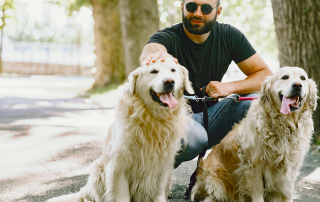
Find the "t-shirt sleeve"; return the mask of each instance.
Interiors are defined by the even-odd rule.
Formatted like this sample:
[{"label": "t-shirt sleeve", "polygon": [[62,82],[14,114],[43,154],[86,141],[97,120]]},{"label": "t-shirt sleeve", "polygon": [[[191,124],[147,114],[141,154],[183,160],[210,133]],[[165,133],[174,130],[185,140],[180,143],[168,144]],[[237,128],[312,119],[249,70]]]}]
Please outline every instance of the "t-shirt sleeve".
[{"label": "t-shirt sleeve", "polygon": [[169,32],[165,30],[160,30],[151,36],[148,42],[148,44],[151,43],[157,43],[162,45],[167,48],[168,53],[172,52],[172,47],[175,43],[174,38],[174,34]]},{"label": "t-shirt sleeve", "polygon": [[230,26],[228,32],[229,30],[229,38],[231,50],[231,55],[232,59],[235,63],[239,63],[247,59],[255,54],[256,52],[255,50],[250,43],[243,33],[236,28],[231,26]]}]

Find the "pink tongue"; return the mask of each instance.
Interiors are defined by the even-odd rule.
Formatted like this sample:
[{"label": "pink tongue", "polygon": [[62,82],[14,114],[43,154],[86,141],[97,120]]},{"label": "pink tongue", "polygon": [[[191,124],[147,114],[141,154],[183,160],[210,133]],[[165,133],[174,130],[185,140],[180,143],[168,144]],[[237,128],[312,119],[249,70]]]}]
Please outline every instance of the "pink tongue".
[{"label": "pink tongue", "polygon": [[284,96],[283,97],[281,107],[281,108],[280,112],[284,114],[290,114],[290,106],[291,104],[295,104],[296,102],[296,98],[288,98]]},{"label": "pink tongue", "polygon": [[172,92],[165,94],[161,94],[160,96],[160,100],[164,103],[166,103],[169,107],[171,109],[175,108],[175,107],[177,103],[177,101],[172,94]]}]

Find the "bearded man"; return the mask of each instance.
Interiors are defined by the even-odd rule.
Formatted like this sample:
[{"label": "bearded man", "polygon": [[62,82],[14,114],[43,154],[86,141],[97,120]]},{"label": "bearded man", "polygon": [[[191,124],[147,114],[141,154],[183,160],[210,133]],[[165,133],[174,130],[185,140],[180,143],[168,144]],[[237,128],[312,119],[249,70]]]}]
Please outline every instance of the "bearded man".
[{"label": "bearded man", "polygon": [[[158,60],[165,61],[166,57],[171,57],[189,70],[189,76],[194,88],[195,93],[198,97],[202,97],[201,87],[208,86],[204,89],[208,97],[216,98],[236,94],[252,96],[247,94],[258,92],[262,83],[266,77],[272,74],[268,66],[256,52],[244,35],[239,30],[232,26],[227,24],[223,24],[216,21],[221,13],[222,9],[220,5],[220,0],[185,0],[181,3],[182,19],[182,23],[173,26],[159,31],[150,38],[148,43],[144,48],[141,55],[140,60],[141,65],[145,65]],[[219,102],[214,100],[207,104],[208,108],[208,135],[203,127],[203,110],[201,102],[189,101],[193,111],[193,127],[187,136],[188,142],[186,148],[182,149],[176,159],[175,167],[178,167],[182,162],[191,160],[199,154],[205,147],[210,148],[220,142],[231,129],[233,125],[241,120],[245,115],[250,105],[251,101],[247,101],[235,102],[229,99],[225,99]],[[220,83],[232,60],[236,63],[240,69],[247,77],[246,79],[227,83]]]}]

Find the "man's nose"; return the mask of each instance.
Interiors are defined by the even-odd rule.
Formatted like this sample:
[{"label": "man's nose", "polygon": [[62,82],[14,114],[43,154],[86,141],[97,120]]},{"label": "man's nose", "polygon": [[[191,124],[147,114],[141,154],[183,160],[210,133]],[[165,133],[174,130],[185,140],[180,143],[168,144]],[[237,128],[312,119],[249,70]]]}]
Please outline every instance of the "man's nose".
[{"label": "man's nose", "polygon": [[201,5],[197,5],[197,9],[194,13],[195,16],[202,16],[201,7]]}]

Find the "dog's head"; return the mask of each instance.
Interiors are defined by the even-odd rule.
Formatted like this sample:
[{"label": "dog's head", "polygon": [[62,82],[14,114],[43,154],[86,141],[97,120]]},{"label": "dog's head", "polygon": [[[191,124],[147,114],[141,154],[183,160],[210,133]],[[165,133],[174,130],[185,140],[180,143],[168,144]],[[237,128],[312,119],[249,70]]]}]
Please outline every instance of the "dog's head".
[{"label": "dog's head", "polygon": [[283,67],[278,70],[275,75],[268,77],[263,83],[261,89],[260,104],[266,107],[274,107],[278,110],[283,114],[288,114],[298,112],[302,110],[302,108],[306,106],[310,108],[315,110],[317,101],[317,90],[315,82],[311,79],[309,79],[307,74],[302,68],[296,67]]},{"label": "dog's head", "polygon": [[166,107],[173,109],[176,105],[179,99],[183,98],[183,91],[186,90],[189,94],[194,94],[194,91],[189,80],[188,72],[186,68],[180,65],[175,63],[171,58],[167,58],[164,62],[159,61],[138,68],[131,73],[128,78],[128,84],[126,88],[125,93],[129,96],[137,95],[142,99],[147,106],[151,106],[156,102],[157,106]]}]

